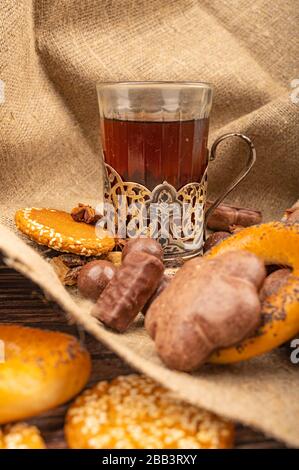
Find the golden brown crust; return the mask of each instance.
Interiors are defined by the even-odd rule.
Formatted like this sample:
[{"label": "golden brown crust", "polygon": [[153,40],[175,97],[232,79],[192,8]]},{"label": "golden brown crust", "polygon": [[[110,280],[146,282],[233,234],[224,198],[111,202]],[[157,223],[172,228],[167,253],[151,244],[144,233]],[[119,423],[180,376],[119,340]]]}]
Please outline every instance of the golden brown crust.
[{"label": "golden brown crust", "polygon": [[232,423],[204,410],[185,403],[173,397],[170,392],[149,378],[137,375],[119,376],[111,382],[99,382],[96,386],[80,395],[69,409],[66,417],[65,434],[67,442],[70,448],[118,449],[133,448],[171,448],[175,449],[184,448],[228,448],[233,445],[234,435],[234,427]]},{"label": "golden brown crust", "polygon": [[114,239],[107,231],[103,230],[100,238],[96,236],[96,228],[89,224],[74,221],[69,213],[52,209],[34,208],[25,208],[17,211],[15,215],[15,221],[17,228],[37,243],[62,252],[74,253],[79,255],[88,256],[94,256],[109,252],[115,245]]},{"label": "golden brown crust", "polygon": [[40,432],[36,426],[31,426],[25,423],[18,423],[14,425],[8,425],[4,427],[3,432],[0,428],[0,449],[46,449],[45,443],[40,433]]},{"label": "golden brown crust", "polygon": [[89,378],[91,365],[88,352],[83,348],[75,337],[62,333],[14,325],[0,324],[0,338],[4,343],[5,361],[0,364],[0,424],[22,419],[33,416],[66,402],[79,392],[84,386]]},{"label": "golden brown crust", "polygon": [[242,361],[269,351],[277,347],[295,336],[299,331],[299,224],[288,225],[277,221],[247,228],[227,239],[212,249],[206,257],[211,258],[235,249],[242,249],[252,252],[264,260],[266,264],[275,264],[291,266],[292,272],[287,280],[275,294],[270,296],[264,300],[261,313],[262,323],[253,337],[247,339],[233,347],[222,349],[212,355],[210,361],[214,363],[226,363]]}]

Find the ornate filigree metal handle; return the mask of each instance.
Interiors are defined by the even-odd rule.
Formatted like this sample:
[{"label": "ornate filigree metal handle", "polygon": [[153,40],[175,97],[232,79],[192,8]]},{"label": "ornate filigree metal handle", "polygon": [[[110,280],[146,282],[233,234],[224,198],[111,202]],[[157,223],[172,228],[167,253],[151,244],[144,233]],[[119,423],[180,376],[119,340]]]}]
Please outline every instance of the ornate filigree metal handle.
[{"label": "ornate filigree metal handle", "polygon": [[222,195],[220,195],[207,210],[205,214],[205,227],[207,226],[207,222],[209,217],[213,211],[224,199],[241,181],[245,178],[252,168],[256,160],[256,151],[254,146],[250,138],[243,134],[239,133],[228,133],[223,135],[216,139],[211,148],[210,156],[209,160],[211,161],[215,160],[216,156],[216,151],[219,144],[226,139],[233,137],[237,137],[245,141],[249,148],[249,154],[244,167],[236,178],[232,182]]}]

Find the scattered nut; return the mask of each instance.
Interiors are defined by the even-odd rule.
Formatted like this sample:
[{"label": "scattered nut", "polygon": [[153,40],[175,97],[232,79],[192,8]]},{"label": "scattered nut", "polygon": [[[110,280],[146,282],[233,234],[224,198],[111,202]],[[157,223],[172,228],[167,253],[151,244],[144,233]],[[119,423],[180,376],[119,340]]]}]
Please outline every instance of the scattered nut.
[{"label": "scattered nut", "polygon": [[50,262],[51,265],[55,271],[58,277],[63,284],[68,286],[72,286],[76,285],[79,272],[81,270],[81,266],[70,267],[66,265],[61,256],[58,256],[51,259]]},{"label": "scattered nut", "polygon": [[77,285],[78,276],[82,268],[81,266],[76,266],[78,267],[70,268],[69,270],[65,275],[64,277],[63,284],[67,286],[73,286]]},{"label": "scattered nut", "polygon": [[59,258],[66,266],[71,268],[85,265],[86,263],[97,258],[93,257],[88,257],[88,258],[78,255],[70,253],[66,253],[66,254],[59,255]]}]

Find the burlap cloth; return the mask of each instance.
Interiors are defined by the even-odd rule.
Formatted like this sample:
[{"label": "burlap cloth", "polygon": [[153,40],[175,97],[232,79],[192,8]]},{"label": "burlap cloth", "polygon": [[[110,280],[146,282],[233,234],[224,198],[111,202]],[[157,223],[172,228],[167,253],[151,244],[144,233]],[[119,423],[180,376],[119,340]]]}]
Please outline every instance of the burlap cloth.
[{"label": "burlap cloth", "polygon": [[[228,131],[241,131],[253,138],[258,154],[258,161],[250,176],[229,198],[235,203],[262,209],[266,220],[277,216],[298,198],[298,182],[299,106],[290,99],[290,82],[299,77],[298,62],[298,2],[293,0],[256,0],[252,3],[245,0],[116,0],[112,1],[96,0],[1,0],[0,49],[0,78],[4,83],[5,96],[0,95],[0,186],[1,194],[0,219],[3,225],[13,227],[12,216],[17,207],[39,205],[69,208],[79,201],[97,201],[101,192],[101,167],[99,159],[98,114],[94,82],[109,80],[202,80],[212,82],[215,88],[211,138]],[[161,364],[154,351],[153,345],[139,321],[126,335],[117,335],[107,331],[88,315],[89,303],[78,304],[61,285],[48,264],[19,238],[0,226],[0,247],[7,263],[32,279],[74,319],[135,367],[160,381],[188,401],[202,405],[214,411],[258,428],[290,445],[299,446],[299,367],[292,366],[282,350],[245,363],[228,367],[205,367],[199,373],[192,375],[169,371]],[[210,170],[210,192],[212,197],[228,183],[240,162],[241,153],[237,147],[227,146]]]}]

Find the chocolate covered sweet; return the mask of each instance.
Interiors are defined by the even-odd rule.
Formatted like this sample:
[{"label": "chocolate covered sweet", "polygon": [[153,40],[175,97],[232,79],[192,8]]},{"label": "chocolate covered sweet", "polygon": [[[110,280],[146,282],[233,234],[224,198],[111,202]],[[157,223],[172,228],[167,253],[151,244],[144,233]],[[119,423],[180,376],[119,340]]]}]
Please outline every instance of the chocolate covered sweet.
[{"label": "chocolate covered sweet", "polygon": [[203,252],[205,253],[209,251],[210,249],[231,235],[229,232],[221,231],[217,232],[215,232],[210,235],[206,240],[203,247]]},{"label": "chocolate covered sweet", "polygon": [[117,269],[111,262],[104,260],[95,260],[88,263],[81,268],[78,276],[77,283],[79,292],[86,298],[96,302],[100,295],[111,280],[115,274]]},{"label": "chocolate covered sweet", "polygon": [[140,237],[138,238],[130,239],[125,245],[122,252],[122,260],[124,260],[128,253],[137,252],[142,252],[147,253],[160,259],[164,258],[163,257],[163,250],[159,242],[151,238],[145,237]]},{"label": "chocolate covered sweet", "polygon": [[263,302],[270,296],[277,293],[282,286],[287,282],[291,274],[291,270],[287,268],[282,268],[284,269],[279,269],[273,272],[269,275],[266,278],[263,284],[259,294],[260,296],[260,300]]},{"label": "chocolate covered sweet", "polygon": [[179,271],[169,285],[151,305],[145,317],[145,326],[150,335],[154,339],[157,351],[162,360],[168,367],[184,371],[196,370],[207,360],[211,353],[219,348],[234,345],[252,333],[259,324],[261,307],[258,294],[258,290],[264,280],[266,273],[263,261],[253,254],[245,251],[236,250],[228,252],[212,259],[202,258],[195,258],[184,265]]},{"label": "chocolate covered sweet", "polygon": [[120,332],[125,331],[156,290],[163,275],[164,270],[164,266],[161,260],[149,253],[134,251],[126,254],[122,264],[110,282],[100,296],[96,304],[92,310],[92,314],[106,325]]}]

